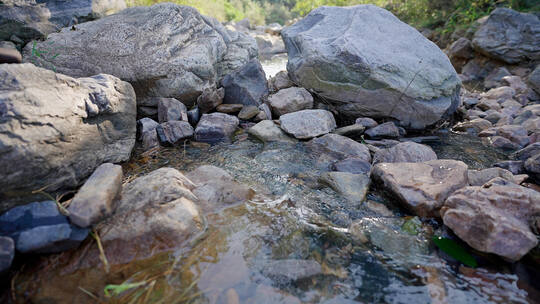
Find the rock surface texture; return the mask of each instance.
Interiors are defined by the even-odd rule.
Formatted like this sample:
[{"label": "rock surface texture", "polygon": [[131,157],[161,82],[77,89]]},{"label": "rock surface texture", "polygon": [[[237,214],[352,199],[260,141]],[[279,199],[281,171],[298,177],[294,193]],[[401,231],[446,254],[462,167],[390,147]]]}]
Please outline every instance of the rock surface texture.
[{"label": "rock surface texture", "polygon": [[60,188],[77,186],[101,164],[107,162],[115,163],[128,160],[135,142],[136,130],[136,107],[135,94],[131,85],[113,76],[101,74],[93,77],[76,79],[36,67],[30,64],[10,65],[0,65],[0,101],[0,173],[0,196],[4,196],[0,205],[0,211],[12,207],[7,198],[23,195],[47,185],[47,191],[53,191]]},{"label": "rock surface texture", "polygon": [[445,224],[453,230],[458,236],[472,247],[480,251],[496,254],[512,261],[517,261],[538,244],[537,236],[532,233],[528,221],[540,213],[540,192],[511,183],[495,184],[488,183],[483,186],[466,187],[453,193],[446,201],[444,206],[441,210],[441,216]]},{"label": "rock surface texture", "polygon": [[406,128],[421,129],[438,121],[443,117],[454,112],[459,102],[460,80],[446,55],[434,44],[413,28],[402,22],[386,10],[372,5],[359,5],[350,7],[321,7],[312,11],[303,19],[282,31],[289,58],[287,69],[292,80],[300,86],[313,91],[335,105],[341,115],[355,118],[359,116],[396,119]]},{"label": "rock surface texture", "polygon": [[255,41],[245,34],[227,31],[217,20],[200,15],[195,8],[167,3],[162,3],[148,7],[131,7],[111,16],[78,25],[74,31],[66,27],[61,32],[50,34],[44,42],[37,42],[37,47],[46,50],[52,45],[61,47],[56,58],[32,58],[32,44],[26,46],[23,56],[28,61],[33,60],[48,68],[54,66],[59,73],[79,77],[84,77],[102,73],[110,74],[132,83],[139,99],[146,97],[173,97],[188,105],[194,104],[204,89],[214,87],[223,76],[242,66],[257,55],[257,49]]},{"label": "rock surface texture", "polygon": [[290,113],[281,116],[279,120],[282,129],[287,133],[292,135],[298,139],[308,139],[329,133],[336,128],[336,122],[331,112],[324,110],[304,110],[296,112]]},{"label": "rock surface texture", "polygon": [[253,105],[257,106],[261,104],[264,97],[268,95],[268,88],[265,73],[260,63],[257,59],[254,59],[249,62],[240,68],[225,76],[221,82],[221,83],[225,90],[223,102],[227,104],[234,104]]},{"label": "rock surface texture", "polygon": [[468,185],[467,165],[460,161],[450,160],[433,160],[420,163],[381,163],[374,166],[372,172],[372,177],[380,181],[384,184],[384,188],[399,199],[404,205],[416,214],[423,217],[439,217],[439,210],[443,205],[445,199],[455,191]]},{"label": "rock surface texture", "polygon": [[486,22],[476,31],[472,42],[475,50],[489,57],[503,61],[510,64],[516,64],[522,62],[540,60],[540,20],[535,14],[522,13],[506,8],[498,8],[492,12]]},{"label": "rock surface texture", "polygon": [[234,116],[222,113],[213,113],[209,114],[203,114],[195,130],[195,139],[198,141],[210,143],[225,142],[229,142],[231,139],[233,134],[237,128],[239,124],[238,118]]}]

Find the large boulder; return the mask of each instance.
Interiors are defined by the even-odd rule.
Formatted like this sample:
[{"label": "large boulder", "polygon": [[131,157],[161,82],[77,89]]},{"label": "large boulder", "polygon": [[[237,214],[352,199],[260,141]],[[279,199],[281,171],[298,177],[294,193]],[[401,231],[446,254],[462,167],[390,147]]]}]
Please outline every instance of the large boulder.
[{"label": "large boulder", "polygon": [[460,81],[450,61],[438,47],[413,28],[402,22],[388,11],[373,5],[359,5],[348,7],[321,7],[314,10],[303,19],[282,31],[289,58],[287,69],[292,80],[302,87],[317,92],[319,96],[334,104],[340,114],[353,118],[361,116],[396,119],[405,127],[419,129],[435,123],[445,116],[455,111],[459,102]]},{"label": "large boulder", "polygon": [[227,104],[260,105],[264,97],[268,96],[268,90],[266,76],[261,64],[256,58],[235,71],[225,76],[221,82],[225,90],[223,102]]},{"label": "large boulder", "polygon": [[439,211],[447,197],[455,191],[468,185],[467,165],[461,161],[451,160],[432,160],[427,162],[417,163],[380,163],[374,166],[371,174],[373,178],[383,183],[385,189],[398,199],[406,207],[418,215],[424,217],[439,217]]},{"label": "large boulder", "polygon": [[39,3],[44,3],[46,8],[50,11],[51,16],[50,21],[60,27],[65,27],[76,23],[80,23],[104,17],[111,14],[121,11],[127,7],[125,0],[73,0],[69,1],[63,0],[35,0]]},{"label": "large boulder", "polygon": [[33,0],[21,1],[23,0],[2,0],[0,3],[0,40],[9,40],[14,35],[26,42],[33,39],[40,39],[57,30],[57,26],[50,22],[51,14],[49,10],[43,5],[39,5]]},{"label": "large boulder", "polygon": [[11,65],[0,65],[0,142],[0,211],[12,207],[9,198],[18,197],[46,186],[48,191],[77,186],[101,164],[107,162],[116,163],[128,160],[135,142],[136,128],[136,104],[134,90],[130,84],[110,75],[101,74],[93,77],[76,79],[27,64]]},{"label": "large boulder", "polygon": [[540,58],[540,20],[535,14],[521,13],[508,8],[498,8],[492,12],[487,20],[476,32],[472,41],[473,46],[475,50],[489,57],[500,60],[510,64],[539,60]]},{"label": "large boulder", "polygon": [[29,61],[34,61],[46,67],[71,76],[81,77],[104,73],[110,74],[132,83],[137,93],[137,97],[142,100],[146,97],[168,97],[175,98],[188,105],[194,104],[204,89],[214,87],[223,76],[240,67],[258,55],[255,40],[241,33],[227,31],[220,23],[211,18],[200,15],[196,9],[186,6],[180,6],[170,3],[161,3],[150,7],[132,7],[110,16],[97,20],[77,25],[75,30],[64,28],[58,33],[50,34],[45,41],[36,43],[36,49],[48,50],[54,45],[57,56],[44,58],[32,56],[33,43],[24,48],[23,59]]},{"label": "large boulder", "polygon": [[538,244],[537,236],[532,233],[529,224],[533,217],[540,215],[540,192],[508,182],[500,182],[498,183],[489,183],[482,186],[473,186],[464,188],[453,193],[446,201],[440,212],[444,223],[458,236],[472,247],[480,251],[496,254],[512,261],[517,261]]}]

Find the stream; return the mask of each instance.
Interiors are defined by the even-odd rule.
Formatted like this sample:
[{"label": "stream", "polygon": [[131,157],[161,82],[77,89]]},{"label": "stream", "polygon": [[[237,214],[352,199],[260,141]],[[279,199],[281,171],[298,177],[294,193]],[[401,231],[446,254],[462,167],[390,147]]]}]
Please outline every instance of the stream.
[{"label": "stream", "polygon": [[[400,208],[398,204],[374,186],[370,190],[367,203],[354,204],[345,200],[330,189],[319,185],[317,178],[324,169],[302,144],[263,144],[239,130],[233,143],[211,146],[190,144],[169,148],[161,148],[160,152],[149,157],[137,147],[130,162],[124,164],[125,176],[130,178],[144,174],[161,167],[173,167],[185,172],[204,164],[211,164],[225,169],[239,181],[252,187],[257,193],[254,199],[244,204],[231,206],[207,217],[207,231],[186,249],[159,253],[150,258],[112,267],[106,276],[101,269],[81,269],[71,273],[57,272],[45,281],[35,282],[28,271],[15,279],[16,291],[20,296],[38,286],[39,296],[29,296],[34,303],[51,303],[46,300],[62,298],[66,303],[96,302],[89,294],[101,294],[107,284],[134,283],[134,287],[113,297],[111,303],[406,303],[533,303],[540,299],[539,274],[529,256],[517,264],[510,264],[494,257],[473,252],[480,266],[476,268],[466,267],[437,249],[431,240],[434,235],[454,236],[442,224],[432,220],[422,221]],[[461,159],[472,168],[485,168],[507,157],[503,153],[483,145],[478,137],[443,132],[436,134],[441,139],[430,144],[441,158]],[[265,65],[265,70],[270,76],[284,68],[285,61],[281,57]],[[361,232],[348,231],[353,221]],[[389,212],[376,212],[382,204]],[[144,286],[136,287],[138,282],[146,282]]]}]

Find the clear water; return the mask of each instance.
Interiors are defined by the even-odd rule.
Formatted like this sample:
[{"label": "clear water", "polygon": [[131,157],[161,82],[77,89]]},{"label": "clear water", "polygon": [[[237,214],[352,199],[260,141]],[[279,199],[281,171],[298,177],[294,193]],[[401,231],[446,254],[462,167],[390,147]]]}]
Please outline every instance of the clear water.
[{"label": "clear water", "polygon": [[287,54],[279,54],[274,56],[269,59],[263,59],[261,62],[264,71],[268,79],[269,78],[275,76],[278,72],[286,70],[287,60],[288,62]]},{"label": "clear water", "polygon": [[[527,264],[511,265],[492,257],[478,256],[480,267],[474,269],[463,266],[438,252],[430,240],[433,234],[443,233],[441,226],[434,222],[421,223],[418,235],[410,235],[400,227],[411,217],[375,188],[370,190],[369,199],[385,204],[393,214],[381,217],[362,204],[351,204],[329,189],[318,185],[317,178],[321,172],[320,166],[302,143],[265,145],[240,133],[233,144],[208,147],[193,146],[166,148],[152,157],[143,156],[138,149],[132,160],[124,167],[129,178],[167,165],[185,172],[203,164],[211,164],[227,169],[238,181],[248,184],[258,192],[256,198],[245,204],[234,206],[208,216],[208,230],[187,249],[159,253],[149,259],[112,267],[108,275],[100,269],[83,269],[68,273],[60,267],[46,278],[40,278],[28,271],[16,278],[15,283],[18,299],[45,303],[94,303],[95,299],[81,291],[80,287],[103,300],[114,303],[369,303],[533,303],[539,299],[537,273]],[[275,264],[287,259],[314,261],[322,267],[315,275],[292,281],[274,273]],[[125,282],[147,282],[111,298],[104,297],[103,290],[107,284],[119,284]],[[350,234],[348,228],[351,221],[360,221],[365,241]],[[465,144],[475,150],[472,139],[457,137],[450,141],[459,148]],[[288,268],[289,273],[297,274],[306,271],[306,267]],[[448,148],[440,147],[439,152],[453,156]],[[480,158],[478,165],[487,165]]]}]

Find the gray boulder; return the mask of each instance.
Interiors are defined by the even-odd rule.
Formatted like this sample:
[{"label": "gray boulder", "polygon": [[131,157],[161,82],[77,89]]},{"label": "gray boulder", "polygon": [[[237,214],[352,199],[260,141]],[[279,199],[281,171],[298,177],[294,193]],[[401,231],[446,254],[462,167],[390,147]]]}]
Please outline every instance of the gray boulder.
[{"label": "gray boulder", "polygon": [[185,105],[179,101],[173,98],[160,98],[158,102],[158,119],[159,123],[162,123],[172,121],[188,121],[187,110]]},{"label": "gray boulder", "polygon": [[342,195],[350,201],[353,202],[362,202],[365,200],[367,193],[369,189],[370,181],[369,175],[365,174],[355,174],[347,172],[324,172],[319,178],[320,182],[327,185],[333,189],[333,190]]},{"label": "gray boulder", "polygon": [[467,165],[461,161],[451,160],[433,160],[428,162],[416,163],[380,163],[374,166],[372,170],[372,177],[382,183],[385,189],[395,196],[406,207],[421,217],[439,217],[439,211],[447,197],[455,191],[468,185]]},{"label": "gray boulder", "polygon": [[371,162],[358,158],[354,157],[350,157],[336,162],[331,166],[332,170],[342,172],[347,172],[355,174],[365,174],[369,175],[371,170]]},{"label": "gray boulder", "polygon": [[154,131],[159,124],[155,121],[150,118],[144,117],[146,118],[139,119],[137,122],[137,139],[142,141],[143,139],[143,134],[146,132]]},{"label": "gray boulder", "polygon": [[402,22],[388,11],[373,5],[359,5],[348,7],[320,7],[312,11],[303,19],[282,31],[289,58],[287,69],[292,80],[300,86],[315,91],[323,98],[334,104],[341,115],[352,117],[365,116],[377,118],[392,118],[398,120],[406,128],[421,129],[436,122],[455,111],[459,103],[460,80],[448,58],[438,47],[413,28]]},{"label": "gray boulder", "polygon": [[398,128],[395,124],[391,122],[387,122],[368,129],[365,133],[365,134],[371,138],[379,138],[383,137],[390,138],[397,138],[401,135]]},{"label": "gray boulder", "polygon": [[253,105],[257,106],[261,104],[263,100],[268,94],[267,80],[263,69],[260,63],[256,58],[235,71],[227,75],[222,79],[221,83],[225,90],[225,94],[223,102],[227,104],[234,104]]},{"label": "gray boulder", "polygon": [[516,64],[522,62],[534,61],[540,59],[540,20],[535,14],[521,13],[508,8],[496,8],[490,15],[486,22],[481,25],[479,29],[475,32],[472,43],[475,50],[489,57],[500,60],[510,64]]},{"label": "gray boulder", "polygon": [[540,65],[538,65],[528,77],[527,81],[531,88],[539,94],[540,94]]},{"label": "gray boulder", "polygon": [[491,180],[495,178],[502,178],[510,182],[514,182],[514,177],[511,172],[507,170],[502,168],[495,167],[481,170],[468,170],[468,175],[469,185],[474,186],[481,186]]},{"label": "gray boulder", "polygon": [[355,124],[358,124],[362,126],[367,129],[368,128],[372,128],[377,126],[378,124],[376,121],[368,117],[360,117],[355,120]]},{"label": "gray boulder", "polygon": [[0,216],[0,236],[6,236],[12,238],[15,243],[16,250],[23,253],[51,253],[64,251],[78,246],[88,236],[88,230],[71,225],[68,221],[67,217],[60,213],[55,202],[51,201],[46,201],[42,202],[36,202],[13,208],[1,215]]},{"label": "gray boulder", "polygon": [[13,0],[3,0],[0,6],[0,40],[8,40],[14,35],[23,40],[23,43],[27,42],[33,39],[41,39],[45,37],[49,34],[57,30],[57,26],[50,22],[51,12],[42,4],[37,4],[35,0],[27,0],[23,1]]},{"label": "gray boulder", "polygon": [[210,143],[225,142],[230,142],[233,134],[236,130],[239,124],[238,118],[234,116],[222,113],[213,113],[209,114],[203,114],[195,130],[195,139],[198,141]]},{"label": "gray boulder", "polygon": [[156,132],[160,143],[165,146],[173,146],[178,143],[182,140],[192,137],[194,133],[193,127],[186,121],[167,121],[169,122],[163,123],[156,127]]},{"label": "gray boulder", "polygon": [[122,183],[123,173],[122,166],[106,163],[99,166],[75,195],[68,208],[70,221],[80,227],[86,228],[96,224],[103,220],[112,214],[116,208],[116,204],[122,190]]},{"label": "gray boulder", "polygon": [[336,122],[331,112],[324,110],[304,110],[296,112],[290,113],[283,115],[279,118],[281,128],[287,133],[292,135],[298,139],[308,139],[329,133],[336,128]]},{"label": "gray boulder", "polygon": [[227,31],[217,20],[200,15],[193,7],[181,6],[170,3],[161,3],[148,7],[131,7],[111,16],[77,25],[75,31],[65,27],[58,33],[50,34],[45,41],[36,43],[37,47],[44,50],[49,49],[51,45],[60,47],[55,58],[32,58],[32,43],[24,49],[23,58],[28,61],[34,61],[48,68],[54,67],[58,72],[72,76],[81,77],[104,73],[110,74],[132,83],[141,101],[146,97],[169,97],[178,99],[187,105],[193,105],[205,88],[215,87],[223,76],[242,66],[257,55],[256,42],[245,34]]},{"label": "gray boulder", "polygon": [[373,164],[382,163],[416,162],[423,162],[438,159],[436,154],[431,147],[424,145],[412,142],[404,142],[396,145],[390,148],[385,149],[381,149],[374,154],[373,160]]},{"label": "gray boulder", "polygon": [[238,118],[242,120],[249,120],[255,117],[261,112],[257,106],[249,105],[251,106],[243,106],[242,110],[238,113]]},{"label": "gray boulder", "polygon": [[13,241],[11,238],[7,237],[0,236],[0,276],[7,272],[11,266],[15,253],[15,246]]},{"label": "gray boulder", "polygon": [[273,94],[268,97],[268,101],[272,109],[272,112],[278,117],[285,114],[307,109],[313,108],[313,97],[306,89],[302,88],[294,87],[290,87],[292,88],[283,89],[274,94]]},{"label": "gray boulder", "polygon": [[263,120],[252,127],[248,129],[248,133],[254,136],[264,142],[278,142],[293,143],[296,141],[285,134],[273,121],[269,120]]},{"label": "gray boulder", "polygon": [[225,90],[222,88],[217,89],[213,88],[208,88],[203,90],[202,94],[197,98],[197,104],[199,109],[202,114],[208,113],[210,112],[222,103],[225,95]]},{"label": "gray boulder", "polygon": [[489,183],[483,186],[467,187],[453,193],[446,201],[440,212],[444,223],[458,236],[472,247],[483,252],[493,253],[512,261],[517,261],[538,244],[537,236],[531,231],[529,223],[540,211],[540,192],[511,183]]},{"label": "gray boulder", "polygon": [[294,84],[290,79],[288,75],[287,71],[279,71],[275,76],[270,78],[268,81],[269,90],[272,92],[276,92],[280,90],[292,87]]},{"label": "gray boulder", "polygon": [[69,1],[61,0],[35,0],[39,3],[44,3],[46,8],[50,11],[51,16],[50,21],[60,27],[60,28],[72,25],[75,23],[80,23],[104,17],[111,14],[121,11],[127,7],[126,1],[122,0],[73,0]]},{"label": "gray boulder", "polygon": [[47,186],[47,191],[77,186],[101,164],[107,162],[115,163],[128,160],[135,143],[136,129],[136,107],[135,94],[131,85],[113,76],[101,74],[93,77],[76,79],[36,67],[30,64],[0,65],[0,101],[0,168],[0,196],[3,195],[0,211],[5,210],[13,206],[9,198],[18,198],[34,190]]}]

